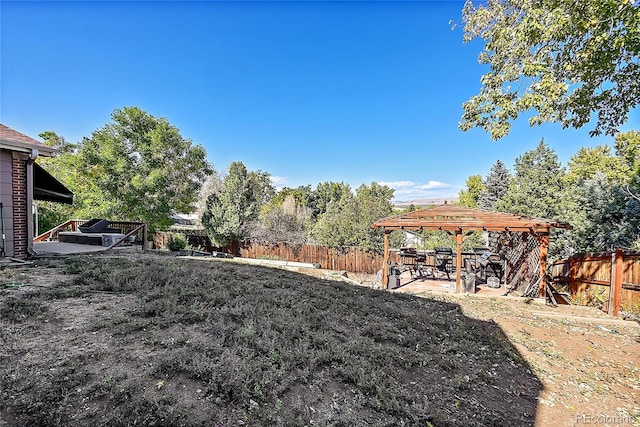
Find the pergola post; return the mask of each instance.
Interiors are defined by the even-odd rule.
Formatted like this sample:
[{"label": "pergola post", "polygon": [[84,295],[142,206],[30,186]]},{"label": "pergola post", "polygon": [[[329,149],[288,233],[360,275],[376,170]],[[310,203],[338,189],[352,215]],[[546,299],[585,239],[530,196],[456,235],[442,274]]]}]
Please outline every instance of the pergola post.
[{"label": "pergola post", "polygon": [[382,286],[387,289],[389,280],[388,275],[389,249],[389,237],[390,231],[385,228],[384,231],[384,251],[382,271]]},{"label": "pergola post", "polygon": [[463,239],[462,229],[457,229],[455,238],[456,242],[456,293],[462,293],[461,279],[462,259],[462,255],[461,255]]},{"label": "pergola post", "polygon": [[547,284],[546,279],[547,261],[547,257],[549,242],[549,235],[550,234],[546,233],[541,235],[539,240],[540,244],[540,253],[539,274],[541,278],[539,286],[539,296],[546,299],[546,292]]}]

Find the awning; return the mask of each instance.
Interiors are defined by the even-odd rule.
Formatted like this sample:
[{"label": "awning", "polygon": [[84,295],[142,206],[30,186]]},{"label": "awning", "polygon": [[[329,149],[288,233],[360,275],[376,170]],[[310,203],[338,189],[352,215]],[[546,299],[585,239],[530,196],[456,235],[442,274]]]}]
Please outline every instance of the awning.
[{"label": "awning", "polygon": [[73,204],[73,193],[69,190],[61,183],[38,164],[34,162],[34,178],[33,199],[68,204]]}]

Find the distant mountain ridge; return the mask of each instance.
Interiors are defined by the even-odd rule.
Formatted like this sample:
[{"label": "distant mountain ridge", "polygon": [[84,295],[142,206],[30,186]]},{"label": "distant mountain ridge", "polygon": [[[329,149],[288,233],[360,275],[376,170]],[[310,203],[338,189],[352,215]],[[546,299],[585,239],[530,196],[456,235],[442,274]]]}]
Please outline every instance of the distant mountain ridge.
[{"label": "distant mountain ridge", "polygon": [[392,201],[392,205],[399,207],[404,207],[412,205],[412,204],[417,207],[435,205],[439,205],[447,203],[450,204],[456,203],[459,200],[455,197],[450,198],[440,198],[424,199],[420,199],[408,201]]}]

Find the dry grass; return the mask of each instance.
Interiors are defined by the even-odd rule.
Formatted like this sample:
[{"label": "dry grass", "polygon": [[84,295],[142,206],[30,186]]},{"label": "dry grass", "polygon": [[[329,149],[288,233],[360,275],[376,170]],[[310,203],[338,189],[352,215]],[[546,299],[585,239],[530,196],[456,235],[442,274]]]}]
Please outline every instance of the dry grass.
[{"label": "dry grass", "polygon": [[467,426],[506,425],[533,425],[542,384],[496,323],[466,316],[458,303],[383,292],[280,270],[218,262],[193,261],[167,257],[131,260],[95,257],[40,261],[37,267],[14,274],[24,274],[20,281],[4,278],[0,283],[14,283],[0,290],[0,425],[136,425],[408,425]]}]

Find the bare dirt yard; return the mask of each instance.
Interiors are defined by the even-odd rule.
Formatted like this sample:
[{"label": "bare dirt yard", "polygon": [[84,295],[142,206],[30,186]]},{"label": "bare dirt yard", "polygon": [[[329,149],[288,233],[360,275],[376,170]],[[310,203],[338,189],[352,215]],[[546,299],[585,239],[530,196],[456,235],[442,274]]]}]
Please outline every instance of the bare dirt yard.
[{"label": "bare dirt yard", "polygon": [[170,425],[201,426],[321,425],[344,426],[519,426],[640,425],[640,328],[636,323],[619,321],[593,309],[570,306],[553,308],[528,300],[436,294],[412,295],[379,290],[294,272],[212,259],[192,260],[160,255],[118,256],[97,255],[62,259],[41,259],[26,267],[0,269],[0,426]]},{"label": "bare dirt yard", "polygon": [[536,425],[543,426],[607,425],[640,425],[640,326],[633,322],[617,320],[594,308],[575,306],[550,307],[540,303],[516,298],[479,298],[451,295],[446,297],[446,301],[458,301],[465,315],[478,319],[494,322],[500,327],[518,352],[527,362],[543,386],[538,398]]}]

